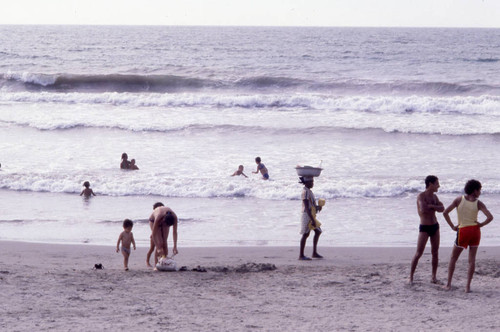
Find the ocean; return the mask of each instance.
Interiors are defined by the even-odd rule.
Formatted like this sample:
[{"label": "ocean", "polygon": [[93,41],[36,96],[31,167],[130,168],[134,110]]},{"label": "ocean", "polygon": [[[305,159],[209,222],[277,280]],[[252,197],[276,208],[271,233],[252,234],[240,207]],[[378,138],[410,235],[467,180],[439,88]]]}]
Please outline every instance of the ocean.
[{"label": "ocean", "polygon": [[[115,245],[124,218],[135,220],[134,233],[138,246],[149,246],[149,218],[154,202],[161,201],[179,215],[179,248],[197,246],[298,246],[299,242],[300,199],[301,189],[295,169],[297,165],[321,166],[323,170],[313,189],[317,198],[326,198],[326,205],[318,218],[324,226],[319,246],[416,246],[419,220],[415,203],[417,194],[425,188],[424,178],[431,173],[439,177],[441,185],[438,195],[446,207],[461,192],[466,181],[474,177],[483,183],[482,200],[498,220],[500,212],[500,29],[202,27],[62,26],[0,26],[0,240]],[[482,245],[500,245],[500,223],[496,220],[483,229]],[[439,213],[442,246],[451,246],[455,235]],[[121,153],[137,160],[138,171],[119,170]],[[255,172],[258,155],[270,172],[270,181],[264,181]],[[83,182],[88,180],[97,196],[87,200],[80,197]],[[241,163],[248,178],[231,176]]]}]

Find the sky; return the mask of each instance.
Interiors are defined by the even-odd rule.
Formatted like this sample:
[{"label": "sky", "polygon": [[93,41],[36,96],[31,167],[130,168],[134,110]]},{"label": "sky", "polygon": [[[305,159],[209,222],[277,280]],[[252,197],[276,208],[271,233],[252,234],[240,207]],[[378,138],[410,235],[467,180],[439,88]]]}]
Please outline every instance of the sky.
[{"label": "sky", "polygon": [[0,15],[0,24],[72,24],[95,25],[202,25],[225,26],[343,26],[396,27],[475,27],[500,28],[500,0],[249,0],[245,1],[237,0],[2,0]]}]

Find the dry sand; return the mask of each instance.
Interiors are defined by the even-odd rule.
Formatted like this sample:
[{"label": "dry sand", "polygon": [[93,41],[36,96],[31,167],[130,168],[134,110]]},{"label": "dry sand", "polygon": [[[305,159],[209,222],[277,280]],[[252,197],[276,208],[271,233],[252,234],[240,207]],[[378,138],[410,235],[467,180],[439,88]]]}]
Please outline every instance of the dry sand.
[{"label": "dry sand", "polygon": [[[53,245],[0,241],[0,292],[1,296],[0,331],[114,331],[125,329],[136,331],[298,331],[458,331],[500,331],[500,247],[480,247],[471,294],[464,293],[468,255],[464,252],[458,261],[452,291],[444,291],[441,286],[430,283],[430,260],[429,247],[420,261],[412,288],[406,284],[414,248],[320,248],[325,260],[297,261],[298,247],[181,248],[176,260],[178,265],[188,267],[184,272],[155,272],[145,266],[146,247],[132,252],[129,271],[123,271],[121,254],[115,253],[114,247],[75,245]],[[444,282],[451,248],[442,248],[438,276]],[[93,270],[94,263],[103,263],[105,270]],[[192,271],[198,266],[205,268],[207,272]]]}]

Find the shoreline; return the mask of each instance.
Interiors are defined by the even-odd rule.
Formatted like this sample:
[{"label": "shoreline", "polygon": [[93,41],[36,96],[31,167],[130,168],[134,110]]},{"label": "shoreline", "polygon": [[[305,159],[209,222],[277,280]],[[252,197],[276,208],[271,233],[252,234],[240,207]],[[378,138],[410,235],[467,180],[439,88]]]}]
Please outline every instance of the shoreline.
[{"label": "shoreline", "polygon": [[[113,245],[122,229],[122,223],[125,217],[135,222],[133,231],[136,242],[139,246],[149,246],[150,229],[148,220],[154,201],[162,201],[174,210],[180,219],[179,236],[180,244],[191,247],[246,246],[297,246],[300,240],[300,201],[269,201],[247,197],[239,199],[217,198],[175,198],[123,196],[117,197],[96,197],[87,201],[69,194],[26,192],[0,190],[0,206],[5,207],[1,219],[2,230],[0,241],[23,241],[68,244]],[[416,247],[419,222],[415,207],[415,198],[412,194],[396,198],[350,198],[327,201],[327,207],[320,213],[323,232],[319,243],[320,247]],[[494,246],[500,244],[500,223],[491,222],[484,230],[481,245]],[[448,227],[442,216],[438,214],[438,220],[441,226],[441,247],[452,247],[457,234]],[[495,195],[484,201],[494,216],[499,207],[492,202],[500,202],[500,195]],[[13,206],[33,206],[37,213],[28,215],[21,209],[12,209]],[[450,201],[454,196],[439,194],[440,199],[444,202]]]},{"label": "shoreline", "polygon": [[[444,291],[441,286],[430,283],[431,266],[430,248],[426,248],[417,268],[414,286],[406,284],[415,248],[391,248],[325,247],[318,250],[326,259],[309,261],[298,261],[298,247],[233,247],[179,248],[179,254],[175,257],[178,267],[186,265],[186,272],[155,272],[145,264],[147,248],[139,248],[131,254],[128,272],[123,271],[123,257],[111,246],[63,245],[0,241],[0,281],[5,300],[0,305],[0,328],[11,331],[24,330],[54,331],[131,328],[159,331],[169,327],[182,331],[259,331],[283,330],[283,326],[290,326],[295,331],[305,331],[310,329],[355,331],[398,330],[416,331],[430,329],[444,331],[459,329],[488,330],[500,328],[500,323],[493,313],[500,309],[500,247],[480,247],[477,258],[476,273],[472,282],[472,293],[464,293],[468,255],[462,254],[457,264],[452,291]],[[441,248],[438,278],[445,282],[451,248]],[[92,270],[95,263],[101,263],[106,269]],[[456,308],[467,308],[457,319]],[[306,246],[306,254],[310,255],[311,247]]]},{"label": "shoreline", "polygon": [[[218,256],[223,263],[234,264],[248,260],[274,261],[276,265],[284,266],[295,265],[299,263],[308,263],[298,261],[299,246],[297,241],[297,246],[235,246],[179,247],[179,254],[174,258],[178,262],[184,262],[184,265],[201,264],[213,265],[218,263]],[[121,265],[122,257],[115,252],[116,245],[74,244],[48,243],[0,240],[0,257],[4,259],[12,249],[22,252],[24,256],[28,253],[40,253],[50,260],[54,254],[65,254],[64,258],[76,258],[79,254],[81,262],[91,262],[90,257],[99,258],[114,268]],[[402,264],[406,262],[409,266],[415,252],[416,247],[323,247],[319,245],[318,250],[326,259],[314,260],[315,264],[320,266],[337,265],[345,266],[354,264],[359,265],[382,264],[387,263]],[[478,252],[478,258],[491,259],[500,258],[500,246],[480,246]],[[149,248],[145,247],[137,247],[137,251],[132,249],[130,263],[140,269],[145,261],[146,254]],[[448,261],[452,247],[440,247],[440,264]],[[430,244],[428,243],[421,259],[430,258]],[[311,256],[312,244],[310,240],[305,247],[306,256]],[[32,259],[37,255],[25,257],[30,262],[37,263]],[[465,251],[461,255],[460,260],[466,259]],[[423,262],[419,262],[418,271]]]}]

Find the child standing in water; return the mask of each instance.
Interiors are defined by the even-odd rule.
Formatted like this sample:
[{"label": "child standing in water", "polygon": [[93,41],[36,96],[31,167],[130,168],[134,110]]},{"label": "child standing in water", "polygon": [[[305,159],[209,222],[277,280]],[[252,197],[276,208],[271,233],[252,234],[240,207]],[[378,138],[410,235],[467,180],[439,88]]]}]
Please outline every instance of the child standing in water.
[{"label": "child standing in water", "polygon": [[129,167],[129,169],[134,170],[139,170],[138,165],[137,167],[135,159],[131,159]]},{"label": "child standing in water", "polygon": [[128,219],[124,219],[123,226],[124,230],[119,236],[117,243],[116,252],[118,253],[120,250],[120,241],[121,243],[121,251],[124,258],[124,265],[125,271],[128,271],[128,264],[129,258],[131,251],[131,243],[133,246],[134,250],[136,250],[136,246],[132,231],[133,226],[133,222]]},{"label": "child standing in water", "polygon": [[80,195],[81,197],[82,195],[86,198],[88,198],[92,196],[90,195],[96,196],[92,189],[90,187],[90,183],[87,181],[86,180],[83,184],[83,187],[84,185],[85,189],[83,189]]},{"label": "child standing in water", "polygon": [[261,158],[256,156],[255,161],[257,165],[257,170],[252,173],[257,174],[260,172],[262,175],[264,180],[268,180],[269,178],[268,170],[267,169],[263,163],[261,162]]}]

